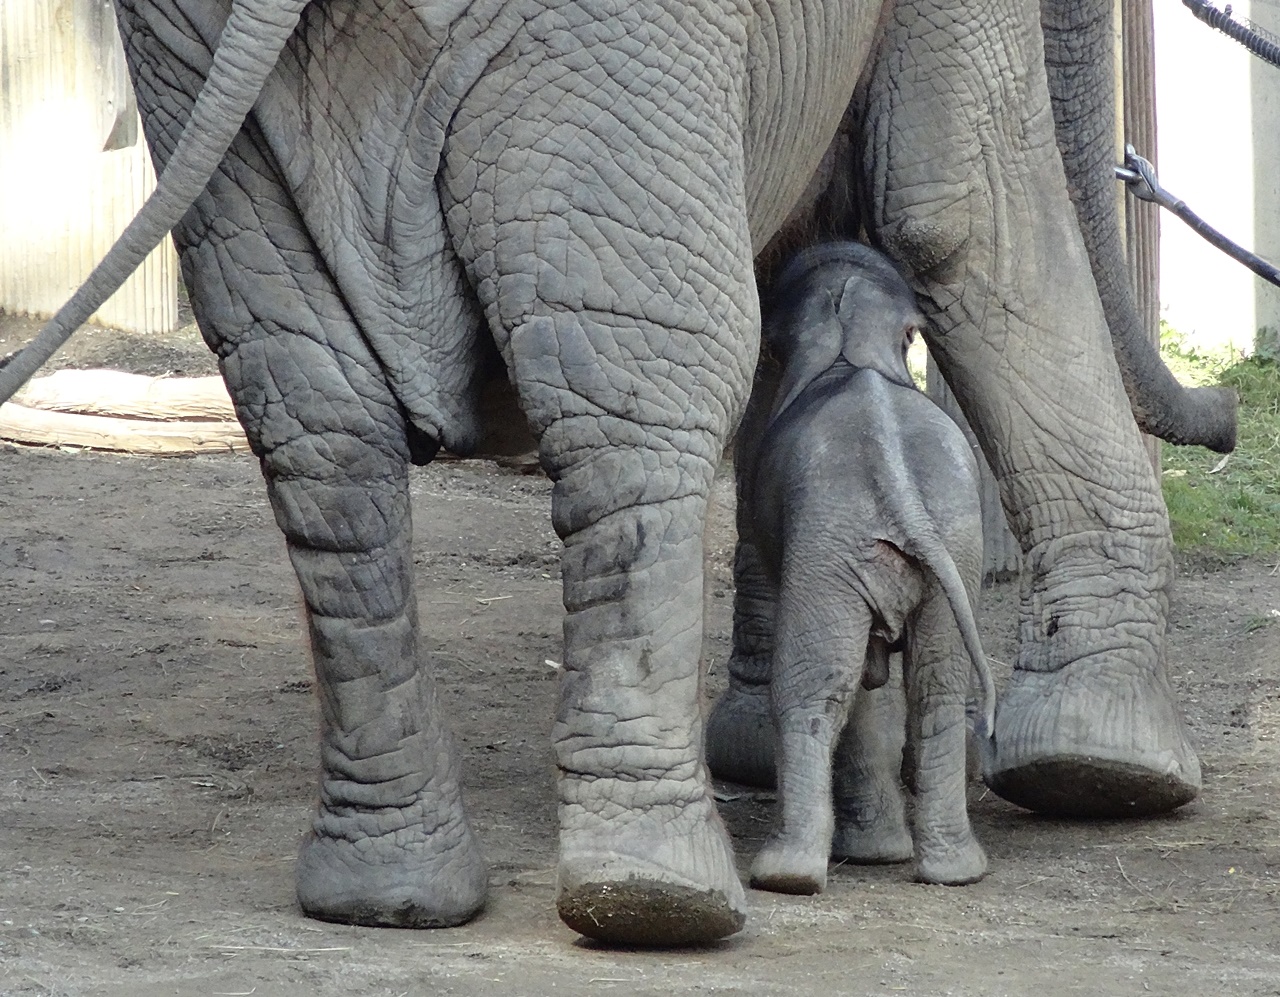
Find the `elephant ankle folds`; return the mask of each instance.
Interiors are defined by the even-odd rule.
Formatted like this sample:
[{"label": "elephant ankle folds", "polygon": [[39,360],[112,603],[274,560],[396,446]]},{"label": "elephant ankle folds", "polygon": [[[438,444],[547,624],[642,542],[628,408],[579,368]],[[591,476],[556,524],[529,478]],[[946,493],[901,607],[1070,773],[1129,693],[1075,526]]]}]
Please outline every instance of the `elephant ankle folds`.
[{"label": "elephant ankle folds", "polygon": [[459,807],[450,808],[446,802],[452,798],[457,804],[456,794],[442,794],[441,805],[426,805],[420,790],[402,803],[394,802],[383,805],[345,800],[335,800],[329,792],[322,792],[324,800],[311,821],[315,835],[328,840],[357,842],[370,840],[393,841],[404,838],[404,844],[427,839],[438,841],[455,835],[460,841],[469,833]]},{"label": "elephant ankle folds", "polygon": [[[646,749],[654,753],[661,753],[669,764],[659,764],[657,760],[644,767],[632,763],[622,767],[616,758],[605,758],[618,752],[618,747],[601,745],[598,749],[583,752],[585,759],[558,760],[560,806],[578,809],[584,817],[599,817],[604,811],[625,810],[646,813],[665,807],[680,809],[703,796],[705,788],[698,774],[697,756],[687,747]],[[595,763],[591,769],[580,767],[588,761]],[[625,750],[620,757],[627,761]]]},{"label": "elephant ankle folds", "polygon": [[[1030,549],[1024,562],[1030,580],[1023,592],[1023,636],[1017,668],[1034,671],[1056,671],[1067,665],[1097,656],[1131,658],[1134,665],[1158,660],[1173,564],[1167,544],[1152,550],[1142,542],[1153,538],[1092,532],[1047,541]],[[1114,625],[1117,615],[1123,614],[1124,627]],[[1097,608],[1106,605],[1105,617]]]},{"label": "elephant ankle folds", "polygon": [[[322,749],[324,764],[321,792],[323,810],[343,819],[411,812],[416,808],[421,809],[430,783],[425,783],[421,772],[402,762],[400,771],[388,771],[383,757],[361,759],[350,758],[328,740]],[[405,751],[405,755],[418,754],[418,751]],[[441,795],[457,796],[456,792]]]}]

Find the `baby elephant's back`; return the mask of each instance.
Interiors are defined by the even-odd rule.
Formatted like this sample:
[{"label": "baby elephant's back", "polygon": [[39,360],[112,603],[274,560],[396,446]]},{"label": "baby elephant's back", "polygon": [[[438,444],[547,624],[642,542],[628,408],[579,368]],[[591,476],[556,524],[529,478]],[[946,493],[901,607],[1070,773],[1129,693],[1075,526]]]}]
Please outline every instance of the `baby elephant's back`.
[{"label": "baby elephant's back", "polygon": [[944,539],[982,535],[977,463],[963,433],[948,416],[920,391],[893,383],[873,370],[838,366],[816,379],[770,426],[762,441],[756,477],[757,509],[773,520],[780,536],[787,520],[808,525],[839,522],[846,533],[883,521],[888,510],[896,521],[922,507]]},{"label": "baby elephant's back", "polygon": [[894,393],[893,410],[901,435],[901,444],[907,468],[913,477],[922,501],[934,522],[938,523],[946,540],[950,532],[981,538],[982,521],[979,470],[975,454],[963,432],[948,415],[921,391],[900,390]]}]

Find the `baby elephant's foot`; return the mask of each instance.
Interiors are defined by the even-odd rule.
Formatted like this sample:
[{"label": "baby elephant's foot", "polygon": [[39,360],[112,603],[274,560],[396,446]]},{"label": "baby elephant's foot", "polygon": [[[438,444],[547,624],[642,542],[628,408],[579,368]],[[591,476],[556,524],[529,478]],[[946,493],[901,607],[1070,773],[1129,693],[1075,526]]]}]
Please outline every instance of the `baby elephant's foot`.
[{"label": "baby elephant's foot", "polygon": [[950,845],[933,844],[920,847],[917,864],[918,878],[925,883],[944,885],[964,885],[978,882],[987,872],[987,860],[984,850],[970,833],[963,841]]},{"label": "baby elephant's foot", "polygon": [[871,823],[859,821],[843,821],[837,818],[837,825],[832,844],[831,857],[837,860],[845,860],[860,864],[881,864],[905,862],[913,858],[913,842],[905,820],[900,813],[896,819],[888,816]]},{"label": "baby elephant's foot", "polygon": [[751,885],[757,889],[796,895],[813,895],[823,892],[826,885],[829,848],[817,841],[799,842],[794,838],[776,834],[768,839],[753,863],[751,874]]}]

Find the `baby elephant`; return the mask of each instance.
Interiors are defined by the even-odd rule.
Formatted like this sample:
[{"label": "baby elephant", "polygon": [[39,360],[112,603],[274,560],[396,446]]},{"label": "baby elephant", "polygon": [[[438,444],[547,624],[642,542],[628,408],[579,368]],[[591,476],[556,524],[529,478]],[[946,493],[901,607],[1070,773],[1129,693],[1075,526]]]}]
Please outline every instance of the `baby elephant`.
[{"label": "baby elephant", "polygon": [[[816,893],[824,889],[829,855],[880,862],[916,857],[920,879],[954,885],[976,881],[986,872],[986,857],[971,831],[966,808],[966,702],[973,666],[984,698],[974,733],[989,753],[995,694],[972,612],[983,560],[977,465],[961,430],[911,382],[906,351],[923,320],[911,291],[888,259],[864,245],[838,242],[800,253],[778,279],[765,325],[765,346],[782,368],[774,400],[753,398],[757,431],[737,451],[740,487],[776,609],[770,694],[777,731],[777,780],[780,826],[754,861],[753,886],[789,893]],[[898,777],[904,724],[900,687],[868,690],[886,682],[889,650],[903,650],[906,738],[914,758],[916,802],[913,835],[907,834]],[[897,730],[885,730],[885,714],[897,716]]]}]

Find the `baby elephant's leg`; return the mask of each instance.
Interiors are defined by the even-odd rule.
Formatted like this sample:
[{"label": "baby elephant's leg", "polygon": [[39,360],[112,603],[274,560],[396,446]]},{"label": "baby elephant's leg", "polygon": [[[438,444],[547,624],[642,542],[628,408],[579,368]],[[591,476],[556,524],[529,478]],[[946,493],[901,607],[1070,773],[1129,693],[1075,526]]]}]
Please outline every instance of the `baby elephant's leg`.
[{"label": "baby elephant's leg", "polygon": [[[907,824],[900,780],[906,724],[906,703],[900,656],[890,658],[881,641],[888,681],[877,688],[859,691],[835,754],[832,786],[836,824],[830,857],[861,863],[881,863],[909,861],[913,856],[912,840]],[[875,653],[877,641],[873,639],[868,656],[868,669]]]},{"label": "baby elephant's leg", "polygon": [[919,878],[928,883],[955,885],[977,882],[988,869],[985,853],[973,835],[968,816],[966,794],[967,785],[965,708],[971,668],[949,604],[939,585],[932,583],[910,633],[904,670],[908,699],[908,723],[916,740],[914,841]]},{"label": "baby elephant's leg", "polygon": [[785,569],[778,612],[771,698],[778,731],[777,778],[779,826],[761,850],[751,870],[753,887],[795,894],[813,894],[824,890],[834,827],[831,789],[832,756],[860,681],[871,619],[865,604],[825,571]]}]

